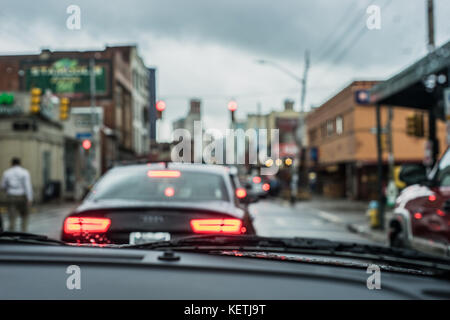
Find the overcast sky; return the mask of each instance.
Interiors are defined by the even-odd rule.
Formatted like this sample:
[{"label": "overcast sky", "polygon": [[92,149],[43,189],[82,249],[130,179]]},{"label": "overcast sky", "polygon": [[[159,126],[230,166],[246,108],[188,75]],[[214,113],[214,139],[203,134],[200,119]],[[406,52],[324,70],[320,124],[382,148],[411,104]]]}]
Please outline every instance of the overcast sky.
[{"label": "overcast sky", "polygon": [[[311,54],[311,65],[307,85],[306,108],[319,105],[354,79],[386,79],[426,54],[426,0],[270,0],[203,0],[83,1],[41,0],[37,1],[1,0],[0,19],[0,54],[39,52],[41,48],[60,49],[102,49],[107,44],[137,44],[139,52],[148,66],[155,66],[158,70],[158,98],[166,100],[165,121],[162,126],[162,138],[167,138],[173,120],[186,114],[190,97],[202,98],[202,110],[206,126],[225,130],[230,120],[225,106],[232,97],[238,101],[237,118],[245,118],[246,113],[256,113],[258,102],[263,112],[282,109],[284,99],[289,98],[296,100],[295,109],[299,108],[300,86],[295,80],[273,67],[256,63],[257,58],[276,62],[302,77],[304,54],[307,49]],[[436,42],[439,46],[450,40],[450,0],[435,0]],[[67,8],[71,3],[81,7],[81,30],[66,29]],[[381,30],[369,30],[366,26],[367,17],[366,8],[371,4],[381,7]]]}]

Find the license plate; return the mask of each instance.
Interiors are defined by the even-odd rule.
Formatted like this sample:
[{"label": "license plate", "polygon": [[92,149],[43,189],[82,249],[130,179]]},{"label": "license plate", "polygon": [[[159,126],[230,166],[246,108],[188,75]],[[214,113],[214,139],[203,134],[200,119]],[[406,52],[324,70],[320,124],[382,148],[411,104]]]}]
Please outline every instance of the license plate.
[{"label": "license plate", "polygon": [[171,235],[169,233],[163,232],[131,232],[129,238],[129,243],[132,244],[139,244],[152,242],[161,241],[167,241],[171,239]]}]

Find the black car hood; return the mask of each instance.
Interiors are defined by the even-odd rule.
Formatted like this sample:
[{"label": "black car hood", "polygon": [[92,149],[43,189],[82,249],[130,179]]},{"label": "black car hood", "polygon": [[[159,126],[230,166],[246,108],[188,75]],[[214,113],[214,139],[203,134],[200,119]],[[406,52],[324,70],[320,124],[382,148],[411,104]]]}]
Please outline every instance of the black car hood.
[{"label": "black car hood", "polygon": [[76,210],[75,213],[89,210],[110,209],[140,209],[144,208],[153,209],[182,209],[187,210],[194,209],[192,210],[213,211],[233,215],[238,217],[242,217],[244,213],[243,209],[236,207],[233,203],[225,201],[210,201],[194,202],[150,201],[135,201],[116,199],[106,199],[104,200],[92,201],[88,200],[84,201]]}]

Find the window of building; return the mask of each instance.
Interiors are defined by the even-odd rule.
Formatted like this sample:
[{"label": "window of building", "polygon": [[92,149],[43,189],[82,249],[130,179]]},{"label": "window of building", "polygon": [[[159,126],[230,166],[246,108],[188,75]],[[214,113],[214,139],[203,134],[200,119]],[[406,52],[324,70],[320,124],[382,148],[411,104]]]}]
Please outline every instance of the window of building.
[{"label": "window of building", "polygon": [[326,124],[326,128],[327,136],[329,136],[333,135],[334,131],[333,121],[332,120],[328,120]]},{"label": "window of building", "polygon": [[336,134],[341,135],[343,132],[343,120],[342,116],[338,116],[337,118],[336,116]]},{"label": "window of building", "polygon": [[324,138],[327,136],[326,123],[325,123],[321,125],[321,137]]}]

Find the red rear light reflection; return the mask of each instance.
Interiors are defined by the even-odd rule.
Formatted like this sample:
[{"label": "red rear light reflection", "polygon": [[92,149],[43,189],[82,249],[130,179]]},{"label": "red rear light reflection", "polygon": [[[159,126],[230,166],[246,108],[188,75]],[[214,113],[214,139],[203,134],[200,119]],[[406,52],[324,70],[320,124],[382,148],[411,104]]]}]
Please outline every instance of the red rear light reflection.
[{"label": "red rear light reflection", "polygon": [[236,189],[236,196],[238,199],[242,199],[246,197],[247,195],[247,193],[245,189],[243,188],[240,188]]},{"label": "red rear light reflection", "polygon": [[422,219],[423,216],[422,215],[420,212],[416,212],[415,214],[414,212],[414,218],[418,220]]},{"label": "red rear light reflection", "polygon": [[196,233],[210,233],[233,234],[240,234],[246,231],[245,227],[242,227],[242,221],[239,219],[194,219],[190,221],[192,230]]},{"label": "red rear light reflection", "polygon": [[437,209],[436,212],[439,216],[444,217],[445,216],[445,212],[439,209]]},{"label": "red rear light reflection", "polygon": [[261,177],[257,176],[253,177],[253,181],[256,185],[257,184],[261,183]]},{"label": "red rear light reflection", "polygon": [[432,202],[436,201],[437,198],[436,195],[432,194],[433,195],[429,195],[428,199],[431,203]]},{"label": "red rear light reflection", "polygon": [[267,191],[266,192],[270,190],[270,185],[268,183],[264,183],[262,186],[263,191]]},{"label": "red rear light reflection", "polygon": [[151,178],[177,178],[181,176],[181,172],[176,170],[151,170],[147,172],[147,176]]},{"label": "red rear light reflection", "polygon": [[174,196],[175,190],[174,192],[174,188],[170,187],[167,187],[164,192],[164,193],[166,197],[170,197]]},{"label": "red rear light reflection", "polygon": [[107,218],[101,218],[79,217],[67,217],[64,222],[64,233],[69,234],[74,234],[86,232],[89,233],[101,233],[106,232],[109,228],[111,224],[111,220]]}]

